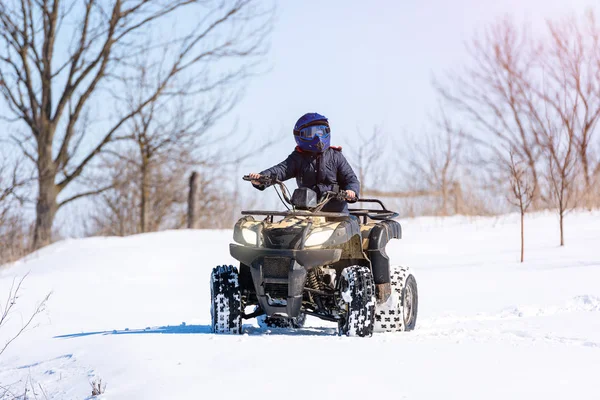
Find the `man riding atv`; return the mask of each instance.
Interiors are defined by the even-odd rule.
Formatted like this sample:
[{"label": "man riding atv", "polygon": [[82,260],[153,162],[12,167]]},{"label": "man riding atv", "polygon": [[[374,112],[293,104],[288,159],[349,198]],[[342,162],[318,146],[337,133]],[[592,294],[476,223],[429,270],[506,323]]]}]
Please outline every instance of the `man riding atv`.
[{"label": "man riding atv", "polygon": [[[284,161],[259,173],[253,173],[249,174],[253,184],[258,190],[263,190],[269,185],[258,181],[262,177],[271,177],[279,181],[285,181],[295,177],[299,188],[308,188],[314,190],[319,197],[323,197],[326,193],[335,190],[344,190],[349,201],[355,200],[360,190],[360,184],[358,178],[342,153],[341,147],[330,146],[330,126],[327,118],[317,113],[307,113],[298,119],[294,127],[293,132],[297,147]],[[381,304],[387,301],[391,293],[389,259],[385,253],[385,247],[370,252],[370,256],[373,267],[374,275],[377,303]],[[347,201],[335,198],[331,200],[323,207],[322,211],[348,213]]]},{"label": "man riding atv", "polygon": [[[417,283],[407,266],[391,265],[385,249],[390,240],[403,237],[397,213],[386,208],[379,199],[357,198],[360,183],[339,148],[330,147],[330,126],[325,117],[314,112],[301,117],[293,129],[297,148],[285,161],[265,171],[242,177],[260,190],[273,185],[287,210],[241,210],[242,216],[234,226],[230,255],[239,262],[239,269],[232,265],[218,265],[211,272],[211,326],[214,333],[242,334],[242,320],[261,318],[266,326],[301,328],[307,315],[338,324],[338,332],[342,335],[366,337],[375,332],[392,332],[409,331],[415,328],[418,306]],[[347,202],[358,202],[368,205],[378,204],[380,208],[348,208]],[[283,182],[295,177],[299,187],[291,194]],[[247,313],[245,309],[253,307],[254,311]]]}]

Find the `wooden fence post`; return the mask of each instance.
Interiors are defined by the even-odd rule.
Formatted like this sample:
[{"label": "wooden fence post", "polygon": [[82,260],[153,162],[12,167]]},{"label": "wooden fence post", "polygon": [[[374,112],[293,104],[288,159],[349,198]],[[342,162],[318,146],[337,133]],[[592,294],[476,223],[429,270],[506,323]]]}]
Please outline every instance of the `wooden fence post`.
[{"label": "wooden fence post", "polygon": [[188,201],[187,224],[188,229],[192,229],[195,227],[196,217],[195,213],[196,209],[197,194],[198,184],[197,185],[198,179],[198,174],[194,171],[191,175],[189,181]]}]

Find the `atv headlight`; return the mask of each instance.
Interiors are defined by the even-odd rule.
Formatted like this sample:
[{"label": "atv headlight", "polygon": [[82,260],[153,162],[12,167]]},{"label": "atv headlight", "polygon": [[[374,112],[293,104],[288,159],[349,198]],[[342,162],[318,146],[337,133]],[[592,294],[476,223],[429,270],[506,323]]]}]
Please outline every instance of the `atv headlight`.
[{"label": "atv headlight", "polygon": [[242,236],[244,240],[248,244],[252,245],[256,245],[257,243],[257,233],[254,231],[250,229],[246,228],[242,228]]},{"label": "atv headlight", "polygon": [[321,245],[331,238],[334,232],[334,229],[327,229],[315,232],[314,232],[309,235],[305,242],[305,246],[309,247]]}]

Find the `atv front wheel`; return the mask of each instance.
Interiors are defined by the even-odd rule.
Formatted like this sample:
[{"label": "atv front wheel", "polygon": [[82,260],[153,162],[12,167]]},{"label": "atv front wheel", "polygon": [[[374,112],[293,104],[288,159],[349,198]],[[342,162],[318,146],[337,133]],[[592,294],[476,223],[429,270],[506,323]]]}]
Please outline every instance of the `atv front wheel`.
[{"label": "atv front wheel", "polygon": [[367,267],[355,266],[345,268],[342,272],[341,277],[340,289],[342,300],[342,307],[346,311],[339,322],[339,331],[341,335],[363,337],[372,335],[374,324],[376,299],[374,282],[372,273]]},{"label": "atv front wheel", "polygon": [[395,266],[390,268],[391,282],[391,295],[387,302],[376,307],[375,328],[375,332],[389,332],[410,331],[415,329],[418,309],[418,293],[416,280],[410,272],[408,267]]},{"label": "atv front wheel", "polygon": [[242,330],[242,312],[241,293],[239,283],[239,276],[237,267],[231,266],[218,266],[213,269],[211,276],[211,324],[213,333],[228,334],[241,334]]}]

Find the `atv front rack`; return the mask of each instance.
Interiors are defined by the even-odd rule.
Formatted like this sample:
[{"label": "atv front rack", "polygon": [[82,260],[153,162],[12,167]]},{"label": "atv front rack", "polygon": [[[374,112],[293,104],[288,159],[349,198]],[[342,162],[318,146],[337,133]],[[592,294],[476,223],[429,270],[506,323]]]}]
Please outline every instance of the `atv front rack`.
[{"label": "atv front rack", "polygon": [[321,212],[299,211],[277,211],[255,210],[241,211],[241,215],[254,215],[277,216],[289,216],[312,217],[340,218],[347,217],[349,215],[344,213],[328,212]]},{"label": "atv front rack", "polygon": [[358,217],[362,217],[363,221],[363,225],[367,223],[367,218],[375,220],[391,220],[399,217],[398,213],[387,209],[381,201],[377,199],[365,199],[361,198],[356,202],[375,203],[379,204],[383,208],[379,209],[349,209],[350,214]]},{"label": "atv front rack", "polygon": [[[342,218],[348,217],[348,214],[343,213],[329,212],[291,211],[279,211],[257,210],[248,210],[240,212],[243,215],[280,216],[285,217],[289,216],[308,217]],[[363,224],[367,224],[367,218],[374,220],[392,220],[399,217],[399,213],[385,209],[353,209],[349,209],[349,214],[363,219]],[[376,202],[382,204],[379,200],[362,199],[358,202]]]}]

